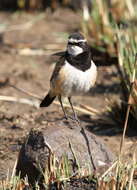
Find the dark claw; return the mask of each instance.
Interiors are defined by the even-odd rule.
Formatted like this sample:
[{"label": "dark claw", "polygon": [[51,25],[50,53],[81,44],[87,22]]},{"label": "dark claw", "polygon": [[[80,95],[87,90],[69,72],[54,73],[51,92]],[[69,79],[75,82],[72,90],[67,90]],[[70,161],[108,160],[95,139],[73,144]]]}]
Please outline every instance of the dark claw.
[{"label": "dark claw", "polygon": [[75,121],[79,123],[80,125],[80,121],[77,117],[73,117],[69,116],[69,120],[70,119],[73,121]]}]

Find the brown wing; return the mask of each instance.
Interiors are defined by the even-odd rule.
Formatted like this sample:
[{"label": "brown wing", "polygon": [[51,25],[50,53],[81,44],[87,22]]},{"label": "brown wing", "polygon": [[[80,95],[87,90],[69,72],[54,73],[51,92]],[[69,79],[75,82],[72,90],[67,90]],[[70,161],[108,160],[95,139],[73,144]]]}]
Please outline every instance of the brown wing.
[{"label": "brown wing", "polygon": [[55,80],[56,80],[57,77],[60,70],[65,63],[65,58],[63,55],[56,64],[56,65],[52,74],[50,81],[51,83]]}]

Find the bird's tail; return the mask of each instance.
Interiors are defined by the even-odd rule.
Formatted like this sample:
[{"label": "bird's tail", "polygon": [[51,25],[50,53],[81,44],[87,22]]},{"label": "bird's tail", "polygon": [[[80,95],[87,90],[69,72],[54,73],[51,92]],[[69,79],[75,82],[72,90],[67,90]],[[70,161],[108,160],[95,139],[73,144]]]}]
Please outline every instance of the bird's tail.
[{"label": "bird's tail", "polygon": [[47,107],[53,102],[56,97],[57,96],[52,96],[50,93],[50,91],[42,101],[40,104],[40,107]]}]

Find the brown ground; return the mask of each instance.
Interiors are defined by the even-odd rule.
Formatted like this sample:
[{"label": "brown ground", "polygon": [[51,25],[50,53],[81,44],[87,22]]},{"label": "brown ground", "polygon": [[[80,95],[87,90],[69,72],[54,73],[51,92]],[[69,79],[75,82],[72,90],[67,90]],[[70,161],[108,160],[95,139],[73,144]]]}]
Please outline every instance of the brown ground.
[{"label": "brown ground", "polygon": [[[6,45],[1,44],[0,59],[0,95],[18,97],[29,97],[7,85],[6,81],[10,81],[14,85],[27,91],[36,94],[42,98],[49,89],[49,80],[54,66],[47,64],[51,62],[49,55],[57,51],[62,50],[65,48],[67,33],[74,31],[80,26],[80,16],[67,9],[65,10],[59,10],[52,14],[50,12],[46,14],[35,13],[31,14],[25,13],[0,13],[0,18],[1,28],[9,24],[9,29],[15,29],[17,24],[23,24],[29,21],[34,21],[28,29],[26,28],[17,27],[17,30],[12,30],[8,31],[8,28],[4,33],[3,40]],[[28,105],[10,102],[0,101],[1,110],[0,111],[0,180],[8,174],[8,169],[12,170],[20,148],[24,138],[31,128],[36,128],[53,127],[53,126],[51,121],[59,119],[63,116],[60,106],[53,104],[49,107],[45,109],[38,109]],[[92,93],[92,91],[87,95],[83,97],[75,97],[74,101],[77,106],[81,103],[88,105],[96,109],[101,113],[105,110],[109,104],[108,100],[119,100],[119,90],[120,90],[118,77],[116,68],[113,64],[112,66],[100,66],[98,69],[98,77],[96,85]],[[117,126],[111,122],[109,117],[107,123],[105,124],[100,121],[105,118],[103,113],[99,120],[96,116],[90,116],[79,113],[83,125],[85,126],[95,134],[99,135],[116,155],[119,149],[119,145],[121,134],[121,126]],[[26,48],[28,47],[41,49],[44,48],[45,55],[20,55],[22,48]],[[131,134],[126,139],[126,150],[129,154],[129,149],[136,138]],[[45,114],[49,115],[49,121],[44,121],[44,116]],[[61,121],[62,125],[64,125],[64,120]]]}]

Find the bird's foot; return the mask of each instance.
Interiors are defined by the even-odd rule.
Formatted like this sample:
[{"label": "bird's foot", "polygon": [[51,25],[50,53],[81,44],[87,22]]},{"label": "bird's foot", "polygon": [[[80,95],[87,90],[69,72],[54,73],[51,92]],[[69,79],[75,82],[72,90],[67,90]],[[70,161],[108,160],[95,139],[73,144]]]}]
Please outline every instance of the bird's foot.
[{"label": "bird's foot", "polygon": [[68,121],[69,119],[69,117],[68,116],[64,116],[64,119]]},{"label": "bird's foot", "polygon": [[75,117],[69,116],[69,120],[70,119],[73,121],[78,122],[76,123],[80,124],[80,119],[79,121],[78,117],[74,116]]},{"label": "bird's foot", "polygon": [[70,120],[75,122],[80,125],[80,121],[77,116],[69,116],[65,114],[64,117],[64,118],[66,121]]}]

